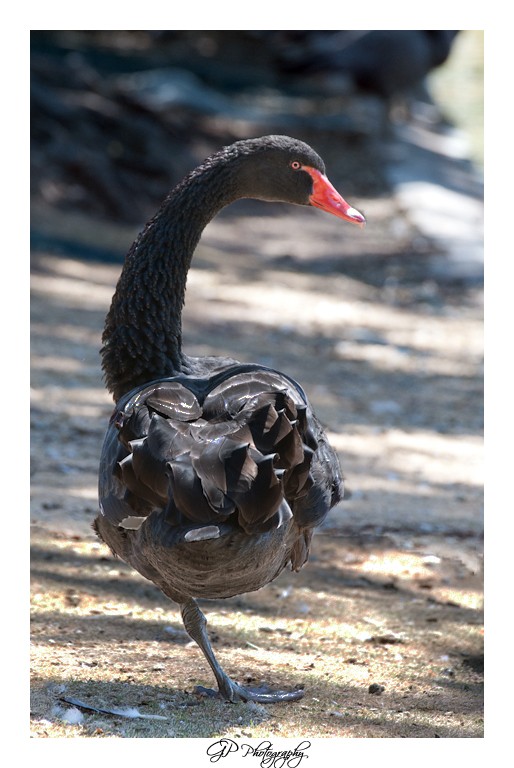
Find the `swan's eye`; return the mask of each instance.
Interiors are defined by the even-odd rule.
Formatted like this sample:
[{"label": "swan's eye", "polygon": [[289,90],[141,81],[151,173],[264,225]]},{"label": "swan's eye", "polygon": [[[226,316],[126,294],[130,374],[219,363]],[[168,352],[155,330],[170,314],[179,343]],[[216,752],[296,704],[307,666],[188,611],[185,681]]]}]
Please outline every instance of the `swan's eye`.
[{"label": "swan's eye", "polygon": [[292,161],[290,164],[291,168],[295,170],[298,170],[302,167],[301,166],[300,162],[296,161]]}]

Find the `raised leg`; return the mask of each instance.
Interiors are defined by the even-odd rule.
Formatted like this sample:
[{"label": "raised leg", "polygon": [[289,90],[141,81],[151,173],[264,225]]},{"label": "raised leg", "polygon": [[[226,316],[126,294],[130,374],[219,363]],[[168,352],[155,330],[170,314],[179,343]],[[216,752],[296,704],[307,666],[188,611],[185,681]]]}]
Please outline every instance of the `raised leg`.
[{"label": "raised leg", "polygon": [[264,703],[295,701],[303,697],[304,691],[300,689],[289,691],[275,691],[267,686],[263,686],[255,688],[248,688],[241,686],[229,678],[218,663],[212,649],[206,628],[207,621],[193,598],[180,605],[181,613],[185,628],[190,637],[198,644],[205,656],[215,676],[218,686],[218,692],[198,686],[197,690],[208,695],[219,696],[231,702],[244,701],[254,701]]}]

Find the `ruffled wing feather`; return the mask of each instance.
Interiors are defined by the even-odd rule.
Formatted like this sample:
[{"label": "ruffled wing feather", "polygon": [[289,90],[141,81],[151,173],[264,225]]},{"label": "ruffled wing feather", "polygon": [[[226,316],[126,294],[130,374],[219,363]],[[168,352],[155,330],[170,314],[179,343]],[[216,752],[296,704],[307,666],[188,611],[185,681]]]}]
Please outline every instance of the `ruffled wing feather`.
[{"label": "ruffled wing feather", "polygon": [[[318,524],[339,497],[341,480],[339,465],[306,401],[302,391],[291,380],[272,370],[256,367],[250,371],[236,369],[224,378],[219,376],[212,388],[203,380],[182,376],[148,385],[123,399],[111,422],[104,446],[100,479],[100,495],[104,515],[114,524],[133,528],[154,510],[164,510],[165,519],[171,526],[198,527],[216,531],[216,525],[229,521],[250,535],[281,526],[293,515],[300,529],[309,529]],[[310,537],[305,534],[292,559],[300,563],[308,549]]]}]

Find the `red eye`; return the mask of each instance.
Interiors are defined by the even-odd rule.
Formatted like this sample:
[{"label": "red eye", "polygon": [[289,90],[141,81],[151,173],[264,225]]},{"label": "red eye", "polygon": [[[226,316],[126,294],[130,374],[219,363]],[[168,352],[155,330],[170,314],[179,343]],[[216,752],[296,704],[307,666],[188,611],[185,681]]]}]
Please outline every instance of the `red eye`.
[{"label": "red eye", "polygon": [[290,164],[292,169],[297,170],[298,170],[302,167],[301,166],[300,162],[296,161],[292,161]]}]

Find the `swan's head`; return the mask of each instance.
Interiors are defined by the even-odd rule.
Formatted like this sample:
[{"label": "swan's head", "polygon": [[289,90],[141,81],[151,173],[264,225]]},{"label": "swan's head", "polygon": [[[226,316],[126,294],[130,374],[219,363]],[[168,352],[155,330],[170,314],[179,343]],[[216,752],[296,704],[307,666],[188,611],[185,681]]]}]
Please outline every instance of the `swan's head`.
[{"label": "swan's head", "polygon": [[347,203],[326,177],[324,161],[310,146],[299,140],[286,136],[266,136],[260,138],[241,141],[226,148],[225,152],[230,153],[237,168],[238,196],[314,206],[336,216],[361,226],[365,225],[365,217],[358,211]]}]

